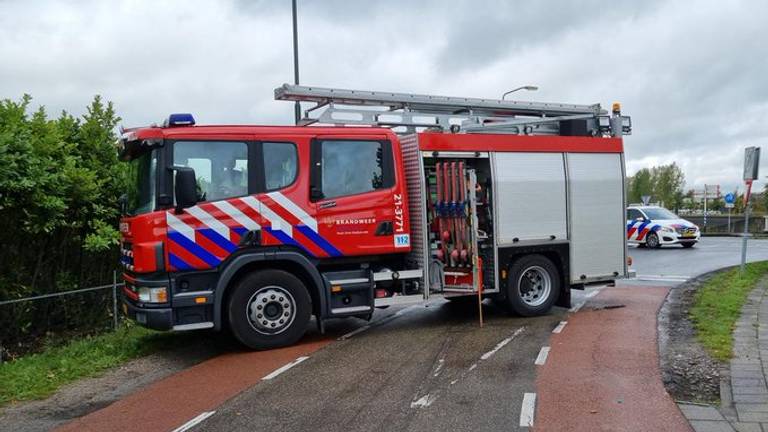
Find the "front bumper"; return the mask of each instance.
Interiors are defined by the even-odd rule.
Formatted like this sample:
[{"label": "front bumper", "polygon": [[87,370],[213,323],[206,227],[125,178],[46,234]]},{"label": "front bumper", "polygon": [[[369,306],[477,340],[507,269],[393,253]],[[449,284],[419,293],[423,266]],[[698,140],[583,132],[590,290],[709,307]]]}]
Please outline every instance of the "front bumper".
[{"label": "front bumper", "polygon": [[701,234],[698,230],[694,236],[686,235],[682,235],[677,232],[673,233],[661,231],[656,232],[659,236],[660,244],[664,245],[696,243],[700,240]]},{"label": "front bumper", "polygon": [[123,311],[128,318],[145,327],[156,330],[169,330],[173,328],[173,314],[171,308],[152,308],[140,307],[133,304],[128,300],[123,297]]}]

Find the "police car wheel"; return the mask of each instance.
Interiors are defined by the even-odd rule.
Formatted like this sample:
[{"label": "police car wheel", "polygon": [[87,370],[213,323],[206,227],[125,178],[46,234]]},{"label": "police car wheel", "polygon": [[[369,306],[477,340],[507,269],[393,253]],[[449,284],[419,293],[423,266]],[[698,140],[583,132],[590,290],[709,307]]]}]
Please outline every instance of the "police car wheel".
[{"label": "police car wheel", "polygon": [[646,237],[646,243],[647,247],[652,248],[659,248],[661,245],[657,234],[655,233],[649,233]]},{"label": "police car wheel", "polygon": [[235,337],[247,347],[258,350],[281,347],[293,344],[304,335],[311,315],[311,299],[305,286],[299,279],[287,272],[278,270],[265,270],[248,274],[238,281],[228,301],[228,314],[230,329]]},{"label": "police car wheel", "polygon": [[541,255],[529,255],[515,260],[509,271],[507,286],[506,301],[508,309],[520,316],[533,316],[545,314],[550,310],[559,295],[561,283],[558,270],[549,259]]}]

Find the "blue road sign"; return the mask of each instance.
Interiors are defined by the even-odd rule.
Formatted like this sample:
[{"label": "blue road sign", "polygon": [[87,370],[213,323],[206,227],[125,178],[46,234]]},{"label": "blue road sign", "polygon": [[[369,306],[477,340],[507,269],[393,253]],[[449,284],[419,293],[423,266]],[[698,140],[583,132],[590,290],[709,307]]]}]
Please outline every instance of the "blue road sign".
[{"label": "blue road sign", "polygon": [[733,204],[735,201],[735,195],[732,193],[727,193],[724,197],[724,199],[725,203],[729,204]]}]

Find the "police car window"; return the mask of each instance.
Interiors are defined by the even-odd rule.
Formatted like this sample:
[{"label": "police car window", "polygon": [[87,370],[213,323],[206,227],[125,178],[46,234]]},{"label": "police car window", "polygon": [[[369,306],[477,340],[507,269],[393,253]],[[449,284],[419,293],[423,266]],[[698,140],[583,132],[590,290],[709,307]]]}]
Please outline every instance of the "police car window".
[{"label": "police car window", "polygon": [[269,142],[263,142],[263,154],[264,172],[266,191],[272,191],[281,189],[293,183],[297,174],[297,152],[296,147],[293,143]]},{"label": "police car window", "polygon": [[630,220],[635,220],[642,217],[642,215],[638,210],[634,209],[628,209],[627,214],[627,219]]},{"label": "police car window", "polygon": [[173,165],[178,166],[185,166],[195,169],[199,197],[207,201],[211,201],[246,195],[248,191],[248,177],[247,173],[248,149],[247,144],[243,142],[221,141],[176,141],[173,148]]},{"label": "police car window", "polygon": [[381,142],[375,141],[345,141],[323,141],[321,148],[322,167],[321,174],[321,179],[323,198],[328,199],[342,196],[351,195],[373,191],[384,187],[383,152],[383,146]]}]

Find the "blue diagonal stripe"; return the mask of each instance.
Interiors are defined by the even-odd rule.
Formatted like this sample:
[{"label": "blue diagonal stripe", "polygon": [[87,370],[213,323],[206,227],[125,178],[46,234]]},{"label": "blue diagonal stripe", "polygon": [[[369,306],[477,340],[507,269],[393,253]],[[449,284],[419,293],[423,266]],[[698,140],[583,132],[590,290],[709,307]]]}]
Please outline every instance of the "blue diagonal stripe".
[{"label": "blue diagonal stripe", "polygon": [[191,241],[183,235],[170,229],[167,236],[178,245],[208,264],[212,267],[216,266],[221,262],[218,258],[197,244]]},{"label": "blue diagonal stripe", "polygon": [[169,253],[169,261],[172,267],[173,267],[178,270],[185,270],[192,269],[194,268],[179,257],[171,253]]},{"label": "blue diagonal stripe", "polygon": [[309,227],[305,225],[298,225],[294,227],[325,251],[329,256],[337,257],[344,255],[330,243],[317,233]]},{"label": "blue diagonal stripe", "polygon": [[213,242],[218,246],[229,253],[234,252],[237,248],[237,246],[214,230],[209,228],[196,230],[201,234]]},{"label": "blue diagonal stripe", "polygon": [[270,227],[264,227],[263,229],[267,232],[273,236],[279,241],[284,244],[298,247],[302,249],[310,255],[314,256],[314,254],[305,247],[289,236],[281,230],[274,230]]}]

